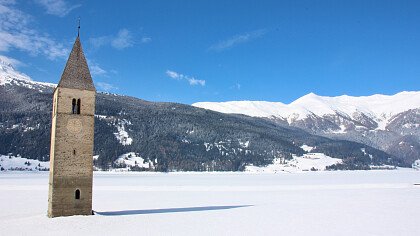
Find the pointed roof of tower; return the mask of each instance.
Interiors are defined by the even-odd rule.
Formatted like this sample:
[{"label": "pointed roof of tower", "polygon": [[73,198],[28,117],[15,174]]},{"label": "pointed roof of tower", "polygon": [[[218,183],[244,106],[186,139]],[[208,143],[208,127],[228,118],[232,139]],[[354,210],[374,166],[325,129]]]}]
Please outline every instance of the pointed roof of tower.
[{"label": "pointed roof of tower", "polygon": [[83,52],[82,47],[79,36],[76,39],[71,52],[68,59],[62,75],[59,83],[57,87],[87,90],[95,91],[95,89],[89,69],[87,63],[86,59]]}]

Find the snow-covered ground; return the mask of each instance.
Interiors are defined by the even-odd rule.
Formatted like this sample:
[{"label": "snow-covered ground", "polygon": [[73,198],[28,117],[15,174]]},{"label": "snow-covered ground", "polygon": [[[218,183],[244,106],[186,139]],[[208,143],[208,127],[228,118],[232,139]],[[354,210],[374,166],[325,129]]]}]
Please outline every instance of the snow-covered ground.
[{"label": "snow-covered ground", "polygon": [[49,170],[50,165],[49,161],[42,161],[24,158],[19,156],[5,155],[0,155],[0,170],[3,171],[14,170],[35,171],[42,171]]},{"label": "snow-covered ground", "polygon": [[253,165],[246,166],[245,171],[252,172],[267,172],[274,173],[283,171],[288,172],[311,171],[321,171],[326,170],[326,167],[339,163],[342,163],[342,159],[333,158],[322,153],[308,153],[301,156],[292,155],[294,157],[290,160],[285,160],[280,158],[274,159],[273,164],[263,167],[251,166]]},{"label": "snow-covered ground", "polygon": [[413,168],[417,170],[420,170],[420,159],[416,160],[412,165],[412,169]]},{"label": "snow-covered ground", "polygon": [[94,177],[94,188],[93,205],[98,214],[93,216],[75,216],[50,219],[46,217],[48,186],[48,172],[0,172],[0,235],[190,235],[389,235],[420,235],[419,221],[420,217],[420,186],[413,184],[420,183],[420,172],[413,170],[395,170],[393,171],[344,171],[322,172],[280,173],[275,174],[233,173],[114,173],[95,172]]},{"label": "snow-covered ground", "polygon": [[133,167],[135,167],[147,169],[153,169],[153,163],[150,161],[146,161],[137,153],[133,152],[129,152],[120,156],[116,161],[115,159],[115,164],[120,165],[120,168],[119,168],[115,170],[124,171],[128,171]]}]

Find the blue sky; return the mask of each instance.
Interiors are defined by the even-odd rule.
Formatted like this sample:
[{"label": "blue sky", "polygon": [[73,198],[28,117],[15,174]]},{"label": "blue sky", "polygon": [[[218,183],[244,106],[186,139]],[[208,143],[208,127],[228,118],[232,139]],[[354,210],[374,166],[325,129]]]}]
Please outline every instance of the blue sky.
[{"label": "blue sky", "polygon": [[256,100],[279,101],[288,103],[307,93],[313,92],[320,95],[333,96],[344,94],[358,96],[378,93],[391,94],[406,90],[420,90],[420,1],[272,1],[158,1],[100,1],[30,0],[24,1],[0,0],[0,55],[15,64],[18,69],[36,80],[57,83],[63,70],[70,49],[77,34],[77,18],[81,16],[81,39],[92,74],[98,90],[133,96],[146,100],[178,102],[189,104],[201,101]]}]

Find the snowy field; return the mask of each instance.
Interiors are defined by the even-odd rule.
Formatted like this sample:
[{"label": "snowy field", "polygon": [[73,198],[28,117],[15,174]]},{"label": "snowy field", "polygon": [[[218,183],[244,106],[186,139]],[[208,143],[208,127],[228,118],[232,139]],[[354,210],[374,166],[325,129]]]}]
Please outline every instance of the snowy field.
[{"label": "snowy field", "polygon": [[65,217],[50,219],[46,217],[48,186],[48,172],[0,172],[0,235],[164,235],[353,235],[420,235],[420,184],[420,172],[412,170],[382,171],[271,173],[111,173],[97,172],[94,176],[94,187],[93,206],[98,215]]}]

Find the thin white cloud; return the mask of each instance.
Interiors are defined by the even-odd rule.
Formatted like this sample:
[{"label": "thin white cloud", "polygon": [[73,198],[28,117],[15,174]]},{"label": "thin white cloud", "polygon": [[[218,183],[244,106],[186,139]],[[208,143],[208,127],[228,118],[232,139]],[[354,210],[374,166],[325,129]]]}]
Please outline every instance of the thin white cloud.
[{"label": "thin white cloud", "polygon": [[95,76],[99,76],[108,77],[108,71],[104,69],[96,62],[95,61],[88,58],[87,61],[90,71],[91,75]]},{"label": "thin white cloud", "polygon": [[12,49],[17,49],[28,53],[33,56],[41,54],[46,56],[50,59],[61,58],[65,58],[68,53],[68,49],[63,46],[62,44],[57,42],[46,33],[42,33],[35,29],[31,24],[34,21],[32,16],[23,12],[16,8],[16,4],[12,1],[0,1],[0,52],[6,52]]},{"label": "thin white cloud", "polygon": [[167,76],[173,79],[178,80],[183,80],[188,81],[189,84],[193,86],[196,85],[206,86],[205,85],[206,81],[204,80],[195,79],[194,77],[190,77],[190,76],[179,73],[171,70],[167,70],[166,73]]},{"label": "thin white cloud", "polygon": [[169,70],[167,70],[166,73],[169,77],[173,79],[178,79],[176,80],[180,79],[180,74],[177,73],[177,72]]},{"label": "thin white cloud", "polygon": [[90,67],[90,71],[92,75],[101,76],[106,75],[107,73],[107,71],[102,68],[97,64],[95,63],[91,63],[89,67]]},{"label": "thin white cloud", "polygon": [[149,37],[143,37],[141,40],[142,43],[148,43],[152,41],[153,40]]},{"label": "thin white cloud", "polygon": [[130,30],[123,28],[115,35],[110,35],[90,38],[89,41],[92,46],[96,49],[106,45],[109,45],[117,49],[123,49],[134,46],[136,43],[147,44],[145,43],[149,43],[153,40],[152,39],[151,37],[145,37],[145,36],[139,39],[135,39],[135,38]]},{"label": "thin white cloud", "polygon": [[96,49],[101,47],[109,43],[110,43],[111,40],[109,36],[100,36],[102,37],[90,38],[89,40],[90,44],[95,48],[96,48]]},{"label": "thin white cloud", "polygon": [[187,78],[188,81],[190,85],[198,85],[205,86],[205,80],[200,80],[193,78]]},{"label": "thin white cloud", "polygon": [[239,90],[241,89],[241,84],[237,83],[229,88]]},{"label": "thin white cloud", "polygon": [[70,5],[70,4],[63,0],[37,0],[35,1],[46,9],[46,13],[49,14],[61,17],[65,16],[73,10],[81,6],[81,4]]},{"label": "thin white cloud", "polygon": [[267,30],[263,29],[259,29],[251,32],[243,33],[245,34],[236,35],[227,39],[210,46],[209,49],[211,51],[222,51],[233,47],[239,44],[248,42],[254,40],[263,36],[267,33]]},{"label": "thin white cloud", "polygon": [[111,40],[111,44],[114,48],[118,49],[122,49],[133,46],[133,38],[130,31],[126,29],[121,29],[115,38]]},{"label": "thin white cloud", "polygon": [[100,91],[101,90],[106,92],[110,92],[112,90],[118,89],[118,88],[111,84],[103,82],[97,82],[96,84]]},{"label": "thin white cloud", "polygon": [[16,0],[0,0],[0,4],[15,4],[16,2]]},{"label": "thin white cloud", "polygon": [[[104,69],[97,63],[88,59],[88,63],[92,76],[101,77],[109,77],[108,74],[109,74],[107,70]],[[112,84],[105,82],[95,82],[95,84],[98,89],[99,90],[105,92],[110,92],[110,91],[118,89],[117,87]],[[111,69],[110,73],[114,73],[116,71],[112,70]]]}]

